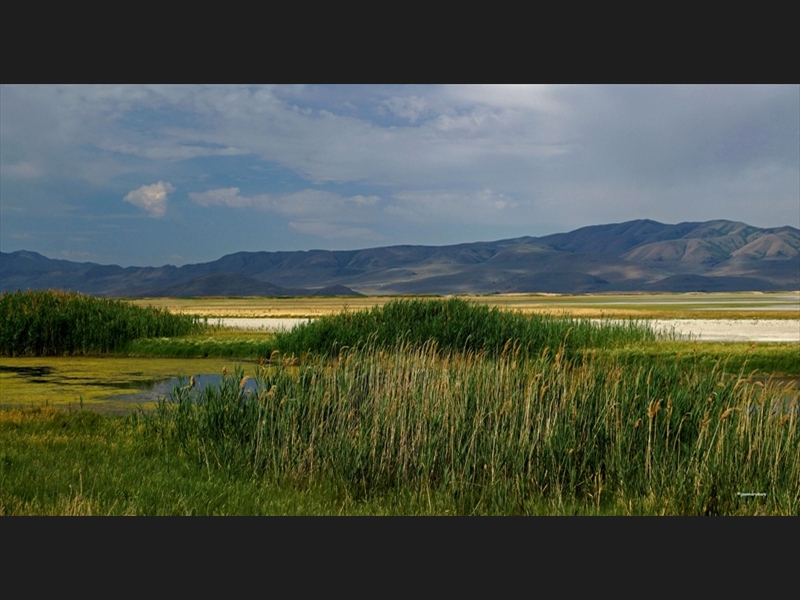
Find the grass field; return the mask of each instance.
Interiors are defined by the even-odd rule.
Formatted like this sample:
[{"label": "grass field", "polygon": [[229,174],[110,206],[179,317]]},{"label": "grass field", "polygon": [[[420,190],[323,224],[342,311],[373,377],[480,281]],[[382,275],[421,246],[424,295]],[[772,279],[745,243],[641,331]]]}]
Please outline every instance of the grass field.
[{"label": "grass field", "polygon": [[[747,301],[746,317],[793,313],[794,294],[763,299],[734,295],[716,296],[703,304],[684,297],[613,298],[531,297],[478,298],[472,303],[388,303],[388,299],[286,299],[166,300],[153,308],[210,317],[274,310],[272,315],[313,316],[312,310],[347,313],[280,335],[206,327],[195,334],[129,339],[112,355],[0,357],[0,514],[800,514],[800,447],[796,379],[800,374],[800,344],[722,344],[656,340],[640,322],[618,329],[564,318],[565,308],[604,310],[614,301],[642,316],[660,301],[676,314]],[[224,372],[222,382],[200,393],[186,386],[171,399],[135,412],[113,399],[158,378]],[[562,317],[526,320],[492,306],[519,310],[532,315],[545,308]],[[242,383],[247,376],[258,381],[254,392]],[[790,309],[773,310],[777,301]]]}]

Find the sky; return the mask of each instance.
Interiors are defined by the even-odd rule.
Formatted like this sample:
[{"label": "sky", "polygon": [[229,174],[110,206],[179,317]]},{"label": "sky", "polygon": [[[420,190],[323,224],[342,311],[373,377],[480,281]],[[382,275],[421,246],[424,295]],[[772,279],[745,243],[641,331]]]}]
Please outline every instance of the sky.
[{"label": "sky", "polygon": [[0,251],[31,250],[52,258],[128,266],[155,266],[207,262],[238,251],[353,249],[405,244],[441,245],[561,233],[585,226],[646,219],[669,223],[726,219],[761,227],[800,226],[800,85],[154,85],[1,85],[0,90]]}]

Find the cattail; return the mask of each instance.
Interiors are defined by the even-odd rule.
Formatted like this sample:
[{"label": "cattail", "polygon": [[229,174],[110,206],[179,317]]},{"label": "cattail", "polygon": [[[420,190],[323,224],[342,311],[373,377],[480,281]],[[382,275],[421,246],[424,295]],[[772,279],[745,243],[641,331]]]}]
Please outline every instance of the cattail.
[{"label": "cattail", "polygon": [[662,401],[660,398],[654,405],[651,401],[650,406],[648,412],[649,419],[651,419],[651,421],[660,409],[660,404],[661,406]]}]

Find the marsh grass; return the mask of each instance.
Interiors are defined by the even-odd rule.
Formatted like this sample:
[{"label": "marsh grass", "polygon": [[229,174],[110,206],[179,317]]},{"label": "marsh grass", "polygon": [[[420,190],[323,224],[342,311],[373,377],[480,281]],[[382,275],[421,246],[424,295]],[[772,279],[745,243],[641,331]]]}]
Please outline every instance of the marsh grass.
[{"label": "marsh grass", "polygon": [[391,348],[401,339],[415,347],[433,341],[440,349],[469,352],[484,352],[495,357],[513,347],[526,356],[536,355],[544,349],[562,347],[566,356],[573,357],[586,347],[612,347],[657,339],[656,335],[644,321],[622,320],[602,322],[545,315],[527,315],[478,304],[457,298],[447,300],[399,299],[368,310],[346,311],[296,326],[292,331],[276,333],[277,347],[281,352],[299,354],[310,351],[325,355],[335,355],[343,347],[352,348],[368,344],[381,348]]},{"label": "marsh grass", "polygon": [[237,332],[236,336],[227,336],[216,333],[206,336],[169,337],[136,339],[126,344],[120,353],[133,356],[184,358],[202,358],[206,357],[231,358],[248,358],[257,359],[261,357],[270,356],[277,348],[273,334],[265,335]]},{"label": "marsh grass", "polygon": [[[392,349],[378,348],[343,352],[334,362],[311,360],[296,369],[260,368],[257,393],[243,392],[241,371],[227,377],[218,389],[194,395],[190,389],[177,390],[171,401],[162,402],[148,424],[171,449],[209,472],[264,474],[304,483],[333,485],[348,496],[362,500],[398,493],[445,498],[457,514],[527,514],[578,506],[582,511],[617,512],[636,505],[669,514],[798,514],[800,510],[800,476],[797,401],[775,408],[785,391],[723,374],[724,366],[688,369],[675,360],[633,366],[610,359],[577,364],[566,360],[563,347],[527,361],[514,351],[494,358],[483,352],[453,353],[430,343],[415,347],[406,342]],[[755,502],[741,493],[766,493]]]},{"label": "marsh grass", "polygon": [[76,293],[50,290],[46,291],[8,292],[0,294],[0,353],[11,356],[30,355],[97,354],[121,350],[130,341],[138,338],[179,336],[202,331],[205,325],[196,317],[172,314],[163,309],[143,308],[119,300],[103,299]]}]

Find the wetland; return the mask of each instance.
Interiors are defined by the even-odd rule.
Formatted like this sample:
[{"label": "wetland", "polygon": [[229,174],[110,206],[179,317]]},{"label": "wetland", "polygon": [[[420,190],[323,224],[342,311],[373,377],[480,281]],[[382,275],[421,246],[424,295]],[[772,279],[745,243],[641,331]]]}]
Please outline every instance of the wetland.
[{"label": "wetland", "polygon": [[[363,306],[328,307],[329,299],[299,299],[295,310],[281,299],[280,310],[304,320],[291,329],[273,331],[223,328],[213,319],[266,313],[276,299],[213,300],[214,316],[197,300],[187,315],[187,301],[127,304],[186,316],[201,326],[190,332],[151,336],[143,322],[137,326],[147,334],[99,353],[73,335],[69,351],[60,350],[42,311],[22,329],[19,311],[2,313],[3,340],[43,349],[50,355],[3,351],[0,362],[0,514],[800,514],[800,484],[797,379],[800,374],[800,342],[721,342],[663,338],[648,321],[652,308],[638,309],[637,318],[585,319],[564,309],[569,300],[585,311],[593,298],[560,298],[559,310],[543,313],[531,305],[550,299],[513,297],[490,306],[487,299],[357,299]],[[781,312],[780,325],[791,330],[800,314],[773,307],[798,295],[770,299],[771,309],[727,314],[743,323]],[[52,336],[42,345],[18,332],[31,330]],[[686,302],[678,304],[671,316],[686,316]],[[514,303],[527,304],[529,311],[508,312]],[[743,490],[764,495],[742,499]],[[623,309],[644,304],[638,297]],[[692,316],[709,314],[697,305]],[[102,332],[102,322],[85,328]],[[708,304],[732,304],[729,297]]]}]

